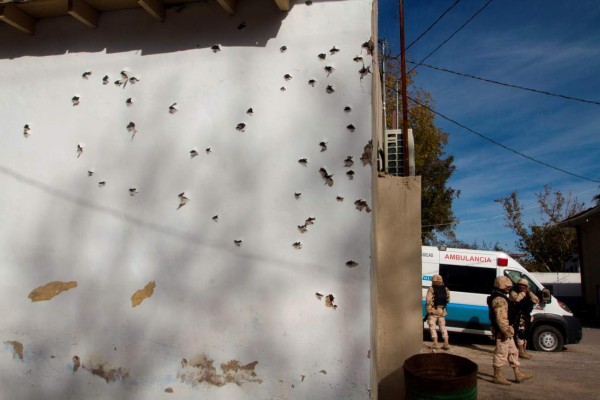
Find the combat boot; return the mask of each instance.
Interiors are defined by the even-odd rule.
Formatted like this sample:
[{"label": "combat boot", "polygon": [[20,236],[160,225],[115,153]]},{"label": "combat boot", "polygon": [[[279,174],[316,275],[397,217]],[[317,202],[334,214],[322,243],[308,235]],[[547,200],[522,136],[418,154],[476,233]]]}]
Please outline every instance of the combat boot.
[{"label": "combat boot", "polygon": [[448,343],[448,338],[444,338],[444,342],[442,348],[442,349],[447,351],[448,350],[450,349],[449,342]]},{"label": "combat boot", "polygon": [[440,347],[438,343],[438,339],[437,338],[433,338],[433,342],[432,347],[434,349],[440,349]]},{"label": "combat boot", "polygon": [[521,383],[524,381],[533,377],[533,374],[531,373],[526,372],[522,371],[517,367],[514,367],[515,380],[517,383]]},{"label": "combat boot", "polygon": [[511,385],[511,382],[506,379],[501,373],[501,367],[492,367],[494,368],[494,372],[493,383],[498,384],[507,385]]},{"label": "combat boot", "polygon": [[526,352],[525,348],[525,344],[523,343],[522,343],[518,345],[518,347],[519,357],[525,359],[529,359],[532,357]]},{"label": "combat boot", "polygon": [[524,340],[523,349],[524,353],[527,355],[527,359],[531,359],[532,357],[532,356],[527,350],[527,343],[529,342],[525,341]]}]

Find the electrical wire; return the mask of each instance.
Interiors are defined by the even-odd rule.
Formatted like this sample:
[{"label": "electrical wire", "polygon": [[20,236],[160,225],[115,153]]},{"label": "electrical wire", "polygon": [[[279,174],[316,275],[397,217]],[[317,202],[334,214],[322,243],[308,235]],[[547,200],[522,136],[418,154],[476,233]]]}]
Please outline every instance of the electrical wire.
[{"label": "electrical wire", "polygon": [[[406,97],[418,105],[423,107],[435,114],[448,121],[476,135],[485,140],[489,141],[495,145],[529,160],[544,166],[574,177],[596,183],[600,183],[600,180],[597,180],[573,173],[534,158],[498,142],[493,139],[486,136],[444,115],[408,96]],[[395,88],[388,86],[391,90],[395,91]]]},{"label": "electrical wire", "polygon": [[459,0],[455,0],[455,2],[438,17],[433,23],[414,40],[405,48],[405,52],[406,51],[425,35],[450,11],[461,1]]},{"label": "electrical wire", "polygon": [[438,50],[469,23],[487,7],[490,3],[495,0],[487,0],[489,1],[475,13],[460,27],[445,40],[432,51],[424,58],[407,73],[409,74]]},{"label": "electrical wire", "polygon": [[[474,79],[486,82],[508,87],[537,93],[561,98],[569,100],[572,100],[595,105],[600,105],[600,102],[596,101],[583,99],[575,97],[559,94],[549,92],[540,90],[497,81],[485,78],[478,77],[470,74],[455,71],[422,63],[419,64],[419,65],[432,69]],[[418,63],[408,60],[407,61],[408,63],[412,64],[416,64]]]}]

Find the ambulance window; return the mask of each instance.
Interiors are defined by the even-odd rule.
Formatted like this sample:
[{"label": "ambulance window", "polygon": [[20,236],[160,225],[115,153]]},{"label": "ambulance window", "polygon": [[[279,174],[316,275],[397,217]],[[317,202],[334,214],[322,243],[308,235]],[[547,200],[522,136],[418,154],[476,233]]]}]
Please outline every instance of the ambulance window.
[{"label": "ambulance window", "polygon": [[493,289],[493,285],[496,274],[496,268],[484,268],[469,266],[452,265],[440,264],[440,274],[443,278],[445,286],[451,291],[484,294],[490,294]]},{"label": "ambulance window", "polygon": [[510,270],[505,270],[504,273],[504,275],[510,278],[513,283],[513,285],[516,285],[516,282],[522,277],[522,273],[518,271]]},{"label": "ambulance window", "polygon": [[523,278],[527,280],[528,282],[528,287],[533,290],[536,291],[538,290],[537,284],[534,283],[527,275],[522,273],[518,271],[510,270],[504,270],[504,275],[509,277],[513,282],[514,286],[519,279]]}]

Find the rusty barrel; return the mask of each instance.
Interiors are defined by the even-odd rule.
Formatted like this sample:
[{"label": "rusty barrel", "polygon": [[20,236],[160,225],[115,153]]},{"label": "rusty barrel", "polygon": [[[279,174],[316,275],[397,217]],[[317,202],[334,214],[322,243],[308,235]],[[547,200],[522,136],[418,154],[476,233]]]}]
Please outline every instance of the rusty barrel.
[{"label": "rusty barrel", "polygon": [[403,365],[405,384],[406,400],[477,400],[477,364],[466,358],[450,354],[440,353],[431,354],[417,354],[407,359]]}]

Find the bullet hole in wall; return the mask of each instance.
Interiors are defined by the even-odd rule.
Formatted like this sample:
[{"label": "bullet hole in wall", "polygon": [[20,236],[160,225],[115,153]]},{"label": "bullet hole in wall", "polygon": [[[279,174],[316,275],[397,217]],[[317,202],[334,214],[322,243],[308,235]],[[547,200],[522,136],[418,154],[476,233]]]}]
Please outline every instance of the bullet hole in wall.
[{"label": "bullet hole in wall", "polygon": [[191,151],[190,149],[190,158],[194,158],[194,157],[198,156],[199,152],[198,154],[198,149],[194,147],[194,149],[193,147]]},{"label": "bullet hole in wall", "polygon": [[133,187],[131,187],[130,189],[129,187],[129,192],[130,196],[135,196],[138,192],[137,188]]},{"label": "bullet hole in wall", "polygon": [[351,132],[354,132],[355,130],[355,126],[352,124],[348,124],[346,128]]},{"label": "bullet hole in wall", "polygon": [[295,196],[296,199],[299,199],[301,197],[302,193],[300,192],[295,192],[294,196]]},{"label": "bullet hole in wall", "polygon": [[280,91],[284,92],[285,90],[286,92],[286,89],[283,85],[281,88],[280,86]]},{"label": "bullet hole in wall", "polygon": [[288,81],[292,79],[292,76],[289,74],[285,74],[284,77],[285,80]]},{"label": "bullet hole in wall", "polygon": [[335,91],[334,87],[332,85],[328,85],[326,88],[326,92],[329,94],[334,93]]},{"label": "bullet hole in wall", "polygon": [[301,249],[302,247],[302,243],[299,241],[295,242],[291,245],[296,249]]},{"label": "bullet hole in wall", "polygon": [[369,41],[364,42],[361,46],[362,48],[366,50],[368,55],[372,55],[373,53],[374,48],[374,44],[372,39],[367,40]]},{"label": "bullet hole in wall", "polygon": [[73,96],[71,100],[72,101],[72,105],[75,106],[79,105],[80,103],[80,97],[78,96]]},{"label": "bullet hole in wall", "polygon": [[333,174],[329,174],[326,170],[325,168],[321,167],[319,170],[320,175],[321,175],[325,182],[329,187],[332,187],[334,185]]},{"label": "bullet hole in wall", "polygon": [[321,60],[325,60],[326,58],[326,54],[324,53],[320,53],[319,55],[318,53],[318,58]]},{"label": "bullet hole in wall", "polygon": [[103,85],[107,85],[108,84],[110,79],[109,75],[105,75],[102,80]]},{"label": "bullet hole in wall", "polygon": [[129,107],[133,105],[133,101],[132,98],[128,98],[126,101],[126,105]]},{"label": "bullet hole in wall", "polygon": [[284,45],[280,47],[280,50],[282,53],[287,51],[287,46]]},{"label": "bullet hole in wall", "polygon": [[179,110],[176,107],[177,103],[176,102],[174,103],[173,104],[169,106],[169,112],[170,114],[174,114]]},{"label": "bullet hole in wall", "polygon": [[353,61],[358,62],[362,62],[363,60],[364,59],[360,56],[355,56],[357,57],[354,57]]},{"label": "bullet hole in wall", "polygon": [[315,86],[316,80],[314,79],[310,79],[308,82],[309,85],[313,87]]},{"label": "bullet hole in wall", "polygon": [[211,46],[211,50],[215,53],[216,53],[220,51],[221,51],[221,46],[218,44],[214,44],[216,45]]},{"label": "bullet hole in wall", "polygon": [[352,167],[354,163],[353,158],[353,156],[349,155],[349,157],[348,155],[344,161],[344,166],[347,167]]},{"label": "bullet hole in wall", "polygon": [[236,127],[236,131],[237,130],[241,132],[244,132],[246,125],[245,123],[238,123]]},{"label": "bullet hole in wall", "polygon": [[353,260],[350,260],[345,263],[345,265],[349,268],[353,268],[359,265],[358,264],[358,263]]},{"label": "bullet hole in wall", "polygon": [[[333,310],[337,309],[337,305],[334,304],[334,295],[332,294],[330,294],[325,297],[325,303],[326,307],[329,307],[335,309]],[[324,372],[325,374],[327,373],[325,372]]]},{"label": "bullet hole in wall", "polygon": [[368,204],[364,199],[359,199],[354,202],[354,203],[357,210],[361,211],[364,209],[368,213],[372,212],[371,211],[371,209]]},{"label": "bullet hole in wall", "polygon": [[364,78],[367,74],[371,73],[370,68],[371,67],[367,67],[363,66],[359,71],[359,72],[361,79]]},{"label": "bullet hole in wall", "polygon": [[338,195],[337,194],[336,199],[338,202],[342,202],[344,201],[344,197],[342,195]]},{"label": "bullet hole in wall", "polygon": [[301,158],[297,161],[302,165],[305,166],[309,163],[308,162],[307,158]]},{"label": "bullet hole in wall", "polygon": [[238,239],[236,239],[235,241],[234,239],[234,244],[238,247],[240,247],[242,244],[242,240]]},{"label": "bullet hole in wall", "polygon": [[25,138],[28,138],[30,134],[31,130],[29,124],[25,124],[23,130],[23,134]]},{"label": "bullet hole in wall", "polygon": [[179,199],[179,205],[177,209],[179,209],[188,203],[190,199],[190,195],[185,192],[182,192],[178,195]]},{"label": "bullet hole in wall", "polygon": [[250,108],[248,108],[246,112],[248,115],[253,115],[254,112],[252,107]]},{"label": "bullet hole in wall", "polygon": [[81,143],[78,144],[76,149],[77,153],[77,158],[79,158],[83,153],[84,152],[85,144]]},{"label": "bullet hole in wall", "polygon": [[324,69],[327,73],[327,77],[328,76],[334,71],[334,68],[335,67],[327,65],[329,66],[325,66]]},{"label": "bullet hole in wall", "polygon": [[333,55],[340,51],[340,49],[335,46],[334,46],[329,50],[331,55]]},{"label": "bullet hole in wall", "polygon": [[346,172],[347,177],[348,175],[349,180],[353,180],[354,178],[355,172],[352,170],[350,170]]},{"label": "bullet hole in wall", "polygon": [[345,106],[344,109],[345,112],[351,112],[352,110],[353,109],[349,106]]},{"label": "bullet hole in wall", "polygon": [[319,143],[319,145],[321,149],[320,151],[323,152],[327,150],[327,142],[323,141]]},{"label": "bullet hole in wall", "polygon": [[92,75],[92,71],[86,71],[82,74],[82,78],[87,80],[89,77],[90,76]]},{"label": "bullet hole in wall", "polygon": [[247,23],[243,22],[241,23],[237,26],[237,30],[244,30],[246,28],[246,24]]}]

